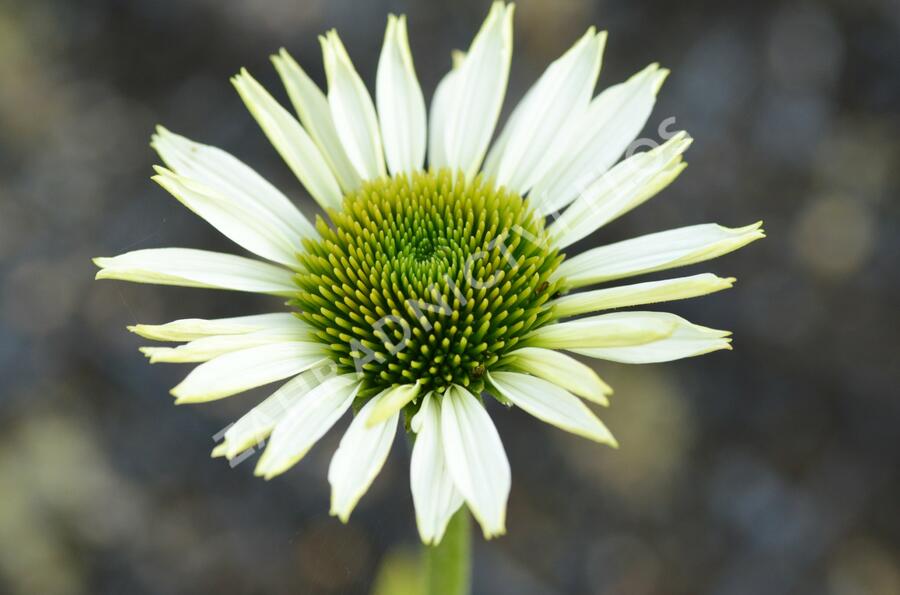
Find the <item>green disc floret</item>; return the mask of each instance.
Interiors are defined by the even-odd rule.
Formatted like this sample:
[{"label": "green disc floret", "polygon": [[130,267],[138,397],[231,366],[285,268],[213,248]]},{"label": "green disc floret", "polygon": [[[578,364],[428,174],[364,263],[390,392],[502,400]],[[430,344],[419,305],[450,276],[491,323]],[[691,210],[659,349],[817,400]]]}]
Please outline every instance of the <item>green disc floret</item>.
[{"label": "green disc floret", "polygon": [[442,390],[455,382],[478,394],[483,388],[482,376],[529,333],[554,318],[547,301],[558,289],[550,277],[563,258],[547,239],[543,218],[531,210],[524,199],[479,177],[467,182],[464,177],[443,169],[369,181],[344,198],[342,210],[329,212],[331,225],[320,217],[316,222],[321,239],[304,239],[305,253],[297,255],[305,272],[297,274],[298,293],[290,303],[299,310],[299,315],[313,327],[315,339],[326,344],[340,372],[361,372],[364,377],[364,395],[372,395],[393,385],[419,382],[424,390]]}]

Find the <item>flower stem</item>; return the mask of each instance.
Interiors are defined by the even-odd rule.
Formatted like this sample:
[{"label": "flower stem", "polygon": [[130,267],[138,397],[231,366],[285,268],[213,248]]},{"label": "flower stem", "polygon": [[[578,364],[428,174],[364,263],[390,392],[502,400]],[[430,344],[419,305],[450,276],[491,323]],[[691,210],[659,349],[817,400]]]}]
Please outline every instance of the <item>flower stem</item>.
[{"label": "flower stem", "polygon": [[471,525],[467,509],[464,505],[452,517],[441,542],[436,546],[427,546],[425,553],[426,592],[430,595],[469,595],[471,575]]}]

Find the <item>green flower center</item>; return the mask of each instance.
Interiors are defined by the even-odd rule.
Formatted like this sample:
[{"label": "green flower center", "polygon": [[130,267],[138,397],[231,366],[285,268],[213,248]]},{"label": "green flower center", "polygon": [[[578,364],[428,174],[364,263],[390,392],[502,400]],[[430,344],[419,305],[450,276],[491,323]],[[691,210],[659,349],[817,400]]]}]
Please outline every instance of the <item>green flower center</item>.
[{"label": "green flower center", "polygon": [[362,372],[366,396],[394,385],[419,382],[424,390],[442,390],[455,382],[477,393],[483,389],[483,375],[530,332],[554,319],[547,302],[558,286],[549,279],[563,258],[548,240],[543,221],[520,196],[489,184],[479,177],[470,182],[445,170],[378,179],[345,196],[342,211],[330,211],[331,226],[320,217],[316,224],[322,239],[304,241],[306,252],[297,256],[306,271],[297,275],[298,293],[291,303],[314,329],[314,338],[326,344],[341,372]]}]

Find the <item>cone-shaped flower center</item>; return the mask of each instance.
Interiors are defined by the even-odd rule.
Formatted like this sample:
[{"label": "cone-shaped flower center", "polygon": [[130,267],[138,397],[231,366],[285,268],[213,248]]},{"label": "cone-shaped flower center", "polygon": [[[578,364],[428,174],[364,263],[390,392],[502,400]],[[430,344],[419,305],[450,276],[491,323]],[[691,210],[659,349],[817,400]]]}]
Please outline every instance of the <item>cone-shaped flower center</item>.
[{"label": "cone-shaped flower center", "polygon": [[470,182],[445,170],[371,181],[345,197],[342,211],[329,213],[332,226],[320,218],[316,224],[322,239],[304,241],[306,252],[298,256],[306,272],[296,276],[300,290],[292,303],[314,328],[316,338],[327,345],[342,371],[364,373],[366,394],[373,394],[391,385],[419,382],[424,390],[444,389],[454,382],[478,392],[482,387],[482,376],[530,331],[552,320],[552,312],[544,305],[557,289],[550,277],[563,258],[547,239],[543,218],[534,213],[520,196],[487,184],[480,177]]}]

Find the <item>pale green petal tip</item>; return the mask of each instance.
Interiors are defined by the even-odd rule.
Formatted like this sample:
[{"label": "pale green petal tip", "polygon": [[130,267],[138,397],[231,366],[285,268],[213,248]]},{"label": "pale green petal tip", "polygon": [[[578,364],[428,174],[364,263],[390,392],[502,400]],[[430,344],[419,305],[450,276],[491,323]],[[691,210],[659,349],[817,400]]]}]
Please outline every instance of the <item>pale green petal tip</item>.
[{"label": "pale green petal tip", "polygon": [[654,94],[658,94],[665,81],[666,81],[671,72],[668,68],[659,68],[659,64],[653,64],[658,70],[656,75],[656,79],[653,86]]},{"label": "pale green petal tip", "polygon": [[202,402],[204,399],[198,399],[196,395],[186,394],[184,392],[183,383],[180,384],[172,388],[169,392],[175,399],[174,404],[177,405],[190,404]]}]

